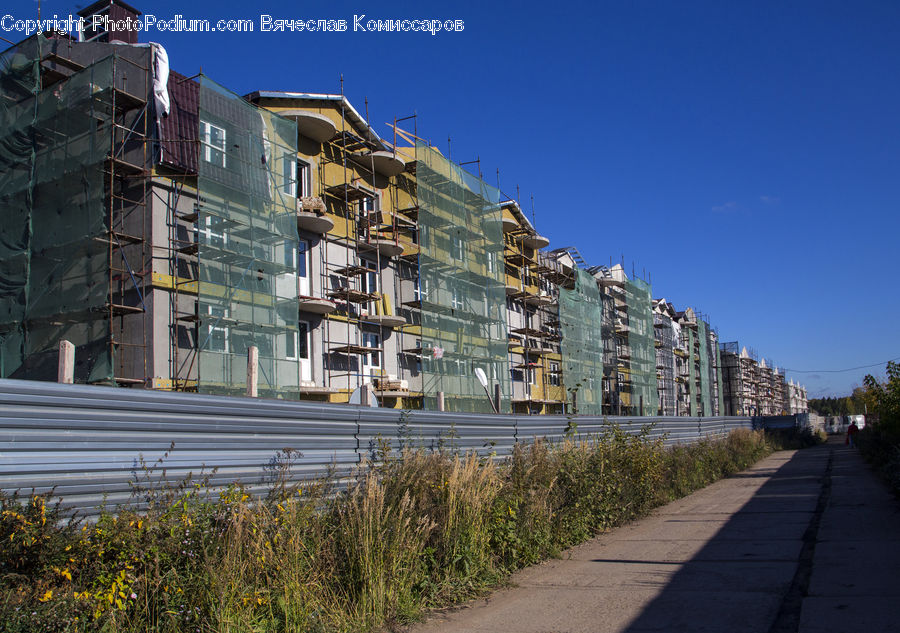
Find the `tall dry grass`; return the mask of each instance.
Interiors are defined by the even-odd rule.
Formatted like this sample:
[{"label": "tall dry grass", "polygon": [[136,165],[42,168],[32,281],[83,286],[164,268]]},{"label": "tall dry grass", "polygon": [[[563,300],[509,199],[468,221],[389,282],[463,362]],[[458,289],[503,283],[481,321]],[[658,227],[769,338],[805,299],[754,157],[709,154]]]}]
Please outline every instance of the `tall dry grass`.
[{"label": "tall dry grass", "polygon": [[417,618],[428,608],[451,604],[488,590],[514,570],[536,562],[746,466],[771,451],[761,433],[741,430],[724,440],[668,449],[644,436],[630,436],[614,428],[601,437],[569,439],[555,446],[542,441],[517,446],[510,458],[501,464],[475,456],[407,450],[400,454],[384,453],[343,492],[334,495],[332,482],[290,483],[290,454],[274,461],[282,466],[267,498],[255,501],[237,483],[219,495],[208,494],[201,485],[181,485],[156,495],[148,511],[121,507],[92,524],[64,520],[42,497],[0,499],[0,631],[17,631],[359,631]]}]

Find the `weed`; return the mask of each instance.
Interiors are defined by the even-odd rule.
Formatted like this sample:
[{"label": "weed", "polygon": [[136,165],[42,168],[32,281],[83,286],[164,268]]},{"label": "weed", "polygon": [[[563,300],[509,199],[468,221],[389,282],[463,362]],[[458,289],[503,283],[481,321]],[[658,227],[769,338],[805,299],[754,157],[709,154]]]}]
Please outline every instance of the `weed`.
[{"label": "weed", "polygon": [[512,571],[541,560],[753,463],[771,450],[761,432],[737,431],[723,440],[666,448],[645,431],[631,436],[613,425],[600,437],[584,437],[573,431],[556,446],[542,440],[516,446],[507,461],[456,453],[453,426],[435,451],[413,450],[403,438],[397,453],[381,438],[373,444],[373,457],[340,493],[333,473],[318,481],[295,482],[293,468],[300,454],[288,449],[278,452],[265,470],[266,490],[234,484],[223,490],[211,489],[208,476],[155,488],[153,484],[166,481],[161,462],[142,464],[132,503],[103,513],[93,525],[65,517],[50,495],[0,496],[0,631],[318,631],[359,631],[417,619],[425,609],[452,604],[491,589]]}]

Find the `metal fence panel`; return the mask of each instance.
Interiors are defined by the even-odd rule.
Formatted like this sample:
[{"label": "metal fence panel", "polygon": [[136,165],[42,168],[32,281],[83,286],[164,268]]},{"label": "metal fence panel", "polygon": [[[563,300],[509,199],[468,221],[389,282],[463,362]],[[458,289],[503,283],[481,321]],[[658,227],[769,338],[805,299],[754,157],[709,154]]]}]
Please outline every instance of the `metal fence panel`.
[{"label": "metal fence panel", "polygon": [[176,483],[188,478],[206,477],[211,488],[220,488],[238,480],[252,492],[262,492],[271,482],[287,448],[292,451],[290,472],[293,478],[316,478],[330,470],[338,481],[345,480],[365,460],[377,459],[383,450],[398,451],[405,447],[475,453],[500,458],[510,455],[516,442],[530,442],[539,437],[555,443],[572,436],[584,438],[602,434],[615,424],[631,435],[646,431],[649,438],[662,439],[667,445],[692,442],[706,436],[722,437],[732,429],[751,426],[751,418],[540,416],[467,414],[370,408],[356,406],[123,389],[0,379],[0,490],[28,493],[55,490],[65,507],[91,516],[104,501],[111,507],[132,498],[134,484],[149,486],[164,480]]}]

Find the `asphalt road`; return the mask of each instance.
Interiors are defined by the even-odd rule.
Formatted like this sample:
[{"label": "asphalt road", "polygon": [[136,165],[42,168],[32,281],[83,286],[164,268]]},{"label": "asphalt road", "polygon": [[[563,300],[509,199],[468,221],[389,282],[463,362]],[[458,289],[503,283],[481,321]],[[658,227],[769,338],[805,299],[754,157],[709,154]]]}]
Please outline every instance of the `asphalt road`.
[{"label": "asphalt road", "polygon": [[854,451],[834,437],[828,444],[810,450],[778,452],[751,468],[659,509],[650,516],[565,552],[562,558],[521,571],[512,578],[513,586],[449,612],[432,615],[426,622],[407,629],[412,633],[512,632],[517,633],[578,632],[710,631],[736,633],[900,631],[900,505]]}]

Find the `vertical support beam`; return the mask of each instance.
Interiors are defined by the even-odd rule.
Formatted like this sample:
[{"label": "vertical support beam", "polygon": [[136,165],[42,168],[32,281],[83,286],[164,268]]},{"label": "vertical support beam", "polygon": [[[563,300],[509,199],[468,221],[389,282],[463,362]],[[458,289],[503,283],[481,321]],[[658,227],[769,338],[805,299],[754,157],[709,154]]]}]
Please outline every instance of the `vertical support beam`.
[{"label": "vertical support beam", "polygon": [[58,383],[70,384],[74,384],[74,363],[75,345],[66,340],[59,341],[58,362]]},{"label": "vertical support beam", "polygon": [[371,402],[370,383],[364,383],[359,386],[360,400],[360,406],[371,406]]},{"label": "vertical support beam", "polygon": [[441,390],[437,394],[437,410],[442,412],[445,411],[444,394]]},{"label": "vertical support beam", "polygon": [[254,398],[258,396],[258,348],[255,346],[248,347],[247,368],[247,382],[246,395]]},{"label": "vertical support beam", "polygon": [[500,404],[501,406],[501,387],[500,383],[494,383],[494,400],[495,412],[499,413],[501,409]]}]

